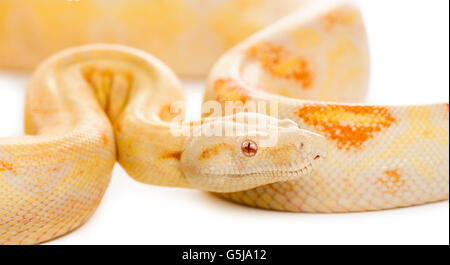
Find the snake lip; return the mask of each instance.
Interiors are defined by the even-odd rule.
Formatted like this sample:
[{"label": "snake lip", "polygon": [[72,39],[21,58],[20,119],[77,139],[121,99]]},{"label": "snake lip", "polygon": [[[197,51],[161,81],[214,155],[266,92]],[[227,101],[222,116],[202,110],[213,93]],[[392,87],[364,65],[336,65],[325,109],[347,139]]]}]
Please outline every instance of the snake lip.
[{"label": "snake lip", "polygon": [[292,176],[298,175],[299,176],[305,175],[312,172],[313,170],[313,165],[314,164],[310,163],[309,164],[302,168],[301,169],[293,170],[286,171],[285,174]]},{"label": "snake lip", "polygon": [[301,168],[293,170],[265,171],[259,172],[239,173],[241,174],[233,173],[214,173],[210,172],[202,173],[203,175],[208,176],[221,176],[236,177],[234,178],[241,177],[246,177],[250,176],[259,177],[263,177],[269,174],[283,176],[295,177],[298,176],[298,177],[311,173],[314,169],[313,163],[309,163],[309,164]]}]

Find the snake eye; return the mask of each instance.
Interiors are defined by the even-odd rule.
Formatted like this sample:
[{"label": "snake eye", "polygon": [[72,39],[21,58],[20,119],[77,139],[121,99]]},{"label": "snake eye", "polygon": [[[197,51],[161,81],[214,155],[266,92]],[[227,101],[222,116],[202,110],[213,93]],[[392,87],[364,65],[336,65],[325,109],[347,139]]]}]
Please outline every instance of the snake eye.
[{"label": "snake eye", "polygon": [[246,140],[242,143],[241,148],[241,149],[244,155],[248,157],[252,157],[256,155],[258,148],[257,144],[254,141],[250,140]]}]

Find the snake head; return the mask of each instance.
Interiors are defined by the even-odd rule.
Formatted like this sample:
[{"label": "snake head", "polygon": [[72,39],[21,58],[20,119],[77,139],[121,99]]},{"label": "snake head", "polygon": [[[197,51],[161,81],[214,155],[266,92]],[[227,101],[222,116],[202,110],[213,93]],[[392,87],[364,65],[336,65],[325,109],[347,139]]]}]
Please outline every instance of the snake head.
[{"label": "snake head", "polygon": [[[206,122],[197,128],[197,132],[186,140],[181,160],[181,167],[192,187],[213,192],[233,192],[245,190],[272,183],[293,180],[310,175],[320,164],[322,160],[326,157],[327,149],[325,138],[312,132],[298,128],[296,123],[290,120],[280,120],[264,115],[253,113],[244,113]],[[216,134],[209,133],[204,128],[212,129]]]}]

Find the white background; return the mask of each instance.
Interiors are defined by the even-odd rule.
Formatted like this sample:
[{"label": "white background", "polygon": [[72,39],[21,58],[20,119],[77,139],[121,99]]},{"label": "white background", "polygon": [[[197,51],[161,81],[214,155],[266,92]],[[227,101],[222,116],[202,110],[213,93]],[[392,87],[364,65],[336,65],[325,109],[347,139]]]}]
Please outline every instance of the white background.
[{"label": "white background", "polygon": [[[157,187],[139,184],[126,175],[120,166],[116,165],[110,185],[97,211],[87,223],[77,230],[49,243],[54,244],[373,244],[449,244],[449,201],[415,207],[377,212],[344,214],[312,214],[276,212],[250,208],[224,201],[200,191]],[[372,55],[372,78],[369,102],[387,104],[398,103],[402,104],[443,102],[449,100],[449,0],[414,1],[410,0],[381,0],[377,1],[361,0],[360,4],[366,20]],[[0,137],[22,135],[22,122],[24,99],[28,76],[0,71]],[[190,105],[195,110],[200,104],[202,93],[202,82],[185,82]],[[199,111],[188,114],[191,119],[199,116]]]}]

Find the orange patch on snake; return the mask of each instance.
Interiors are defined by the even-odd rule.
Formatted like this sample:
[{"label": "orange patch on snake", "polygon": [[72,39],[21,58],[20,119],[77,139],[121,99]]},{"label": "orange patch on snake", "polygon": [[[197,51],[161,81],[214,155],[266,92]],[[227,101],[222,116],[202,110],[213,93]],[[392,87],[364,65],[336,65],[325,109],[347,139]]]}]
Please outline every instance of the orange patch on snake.
[{"label": "orange patch on snake", "polygon": [[115,126],[116,127],[116,131],[119,132],[121,132],[122,128],[122,126],[120,122],[117,122]]},{"label": "orange patch on snake", "polygon": [[207,123],[207,121],[203,119],[201,120],[191,121],[187,124],[191,127],[196,126],[200,126],[206,123]]},{"label": "orange patch on snake", "polygon": [[161,159],[166,159],[173,158],[177,160],[180,160],[182,152],[178,151],[176,152],[172,152],[166,153],[160,156]]},{"label": "orange patch on snake", "polygon": [[101,137],[102,137],[103,143],[105,145],[107,145],[109,141],[108,137],[106,132],[104,132]]},{"label": "orange patch on snake", "polygon": [[14,167],[12,163],[4,162],[5,161],[0,161],[0,172],[5,171],[13,171],[14,169]]},{"label": "orange patch on snake", "polygon": [[325,30],[328,31],[332,30],[335,26],[340,25],[348,25],[354,22],[358,14],[353,11],[347,11],[339,10],[337,11],[333,11],[328,13],[323,16],[323,19],[325,23]]},{"label": "orange patch on snake", "polygon": [[374,137],[375,133],[379,132],[383,129],[388,128],[397,121],[390,113],[388,109],[384,107],[366,106],[327,105],[305,105],[296,111],[296,115],[304,121],[307,125],[313,126],[327,137],[337,142],[337,147],[348,151],[352,148],[359,149],[364,142]]},{"label": "orange patch on snake", "polygon": [[226,144],[220,143],[207,148],[201,152],[198,159],[201,160],[208,159],[212,157],[213,156],[217,155],[223,151],[225,150],[228,151],[232,151],[232,146],[228,144]]},{"label": "orange patch on snake", "polygon": [[375,183],[376,184],[382,184],[384,187],[384,193],[391,194],[395,194],[404,183],[404,180],[402,180],[401,175],[398,170],[399,169],[394,169],[392,170],[387,170],[384,172],[385,176],[381,177],[379,177]]},{"label": "orange patch on snake", "polygon": [[44,115],[51,115],[58,112],[59,111],[60,111],[59,109],[55,108],[50,108],[46,109],[42,108],[33,108],[35,109],[31,109],[30,112],[32,113]]},{"label": "orange patch on snake", "polygon": [[173,120],[179,113],[175,113],[171,111],[171,104],[167,104],[167,105],[162,106],[159,113],[159,116],[162,121],[166,121],[168,122]]},{"label": "orange patch on snake", "polygon": [[260,62],[262,66],[274,76],[285,79],[292,79],[302,83],[303,90],[311,87],[313,82],[313,76],[306,59],[299,56],[293,57],[284,47],[266,43],[261,44],[258,44],[250,48],[247,53],[248,56]]},{"label": "orange patch on snake", "polygon": [[214,86],[214,91],[215,91],[217,95],[216,100],[220,102],[231,101],[240,101],[244,103],[251,98],[245,93],[244,92],[243,88],[233,80],[229,78],[225,78],[223,79],[219,79],[215,81]]}]

